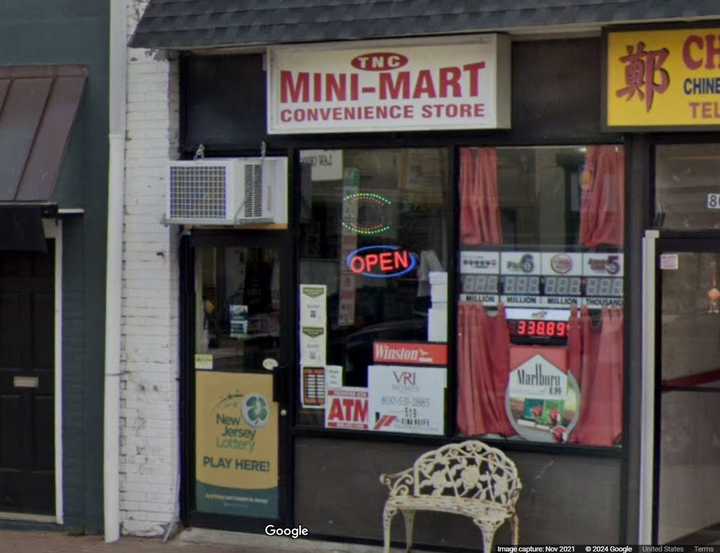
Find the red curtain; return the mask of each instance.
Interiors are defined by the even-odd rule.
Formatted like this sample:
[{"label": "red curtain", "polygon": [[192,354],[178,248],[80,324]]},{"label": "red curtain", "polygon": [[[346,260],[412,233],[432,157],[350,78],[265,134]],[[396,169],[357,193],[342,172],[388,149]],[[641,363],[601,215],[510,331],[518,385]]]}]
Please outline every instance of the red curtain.
[{"label": "red curtain", "polygon": [[460,181],[461,221],[461,240],[464,245],[496,245],[502,243],[502,233],[499,203],[497,153],[494,148],[466,148],[461,150]]},{"label": "red curtain", "polygon": [[623,243],[624,229],[624,152],[620,146],[590,146],[587,153],[586,164],[582,177],[582,195],[580,237],[580,243],[590,249],[602,245],[621,247]]},{"label": "red curtain", "polygon": [[459,382],[458,425],[462,434],[469,436],[488,434],[497,434],[508,436],[515,434],[506,414],[505,399],[510,367],[510,340],[504,308],[500,305],[497,316],[490,317],[482,305],[459,303],[459,312],[458,352],[459,358]]},{"label": "red curtain", "polygon": [[589,311],[587,307],[583,307],[579,313],[573,306],[569,323],[567,347],[568,353],[569,372],[574,376],[581,389],[583,381],[589,379],[589,375],[592,371],[595,364],[595,360],[597,356],[598,336],[593,334],[592,320]]},{"label": "red curtain", "polygon": [[574,311],[571,317],[568,338],[568,353],[571,373],[575,376],[581,391],[579,420],[571,436],[570,441],[577,444],[597,446],[613,446],[622,439],[623,393],[623,315],[621,309],[603,309],[600,328],[594,328],[587,308],[583,308],[579,316]]}]

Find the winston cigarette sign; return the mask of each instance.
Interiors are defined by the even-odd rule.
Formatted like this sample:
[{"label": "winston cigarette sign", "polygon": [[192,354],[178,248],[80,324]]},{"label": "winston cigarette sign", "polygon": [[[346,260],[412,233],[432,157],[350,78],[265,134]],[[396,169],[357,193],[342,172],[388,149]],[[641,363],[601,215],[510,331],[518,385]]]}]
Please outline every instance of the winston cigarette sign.
[{"label": "winston cigarette sign", "polygon": [[613,32],[608,34],[607,89],[607,126],[612,127],[688,127],[720,125],[720,28],[682,29],[643,31]]},{"label": "winston cigarette sign", "polygon": [[497,34],[438,40],[402,40],[390,42],[322,45],[306,47],[275,47],[270,50],[268,74],[269,103],[268,122],[269,133],[295,133],[366,132],[412,130],[510,128],[510,48],[508,38]]}]

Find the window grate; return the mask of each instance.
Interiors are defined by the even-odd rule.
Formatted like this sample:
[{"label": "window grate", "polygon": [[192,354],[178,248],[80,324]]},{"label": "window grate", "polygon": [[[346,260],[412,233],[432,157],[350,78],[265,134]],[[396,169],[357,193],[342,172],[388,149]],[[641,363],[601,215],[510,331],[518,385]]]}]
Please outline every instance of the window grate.
[{"label": "window grate", "polygon": [[170,168],[170,217],[177,219],[226,219],[226,168],[222,166],[209,166],[181,167],[175,166]]},{"label": "window grate", "polygon": [[263,194],[262,185],[262,166],[254,164],[247,164],[245,167],[245,187],[246,193],[245,197],[244,212],[245,217],[262,217]]}]

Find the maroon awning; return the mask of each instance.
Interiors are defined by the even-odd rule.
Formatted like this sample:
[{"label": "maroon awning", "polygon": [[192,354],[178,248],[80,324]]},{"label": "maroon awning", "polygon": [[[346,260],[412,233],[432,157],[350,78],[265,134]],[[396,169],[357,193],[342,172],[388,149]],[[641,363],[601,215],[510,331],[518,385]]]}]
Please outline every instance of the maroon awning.
[{"label": "maroon awning", "polygon": [[53,193],[74,120],[78,110],[87,75],[86,67],[75,65],[59,65],[55,66],[26,66],[0,67],[0,202],[48,202]]}]

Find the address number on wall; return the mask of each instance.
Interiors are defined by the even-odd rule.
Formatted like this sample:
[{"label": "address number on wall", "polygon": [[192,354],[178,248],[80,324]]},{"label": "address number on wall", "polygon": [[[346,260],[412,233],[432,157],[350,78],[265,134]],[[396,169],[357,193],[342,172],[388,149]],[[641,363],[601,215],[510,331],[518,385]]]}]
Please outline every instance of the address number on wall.
[{"label": "address number on wall", "polygon": [[720,209],[720,193],[708,193],[707,195],[706,208],[711,209]]}]

